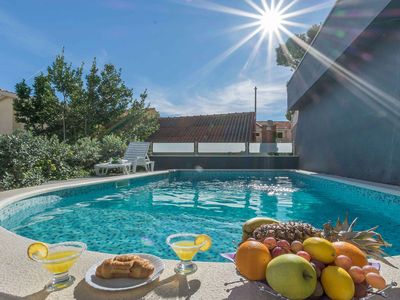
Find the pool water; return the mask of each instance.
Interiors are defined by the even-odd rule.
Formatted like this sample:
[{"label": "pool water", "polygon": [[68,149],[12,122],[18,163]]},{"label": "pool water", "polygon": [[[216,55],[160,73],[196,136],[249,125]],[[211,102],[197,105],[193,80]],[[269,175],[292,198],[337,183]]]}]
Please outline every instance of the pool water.
[{"label": "pool water", "polygon": [[380,224],[379,231],[387,241],[393,244],[392,248],[386,249],[389,254],[400,254],[400,238],[398,234],[400,227],[400,197],[289,171],[248,171],[244,172],[232,171],[177,171],[166,174],[52,192],[13,203],[0,211],[0,225],[20,235],[49,243],[73,240],[85,242],[89,250],[116,253],[145,252],[165,258],[174,259],[175,255],[165,242],[168,235],[181,232],[204,233],[212,237],[213,245],[210,251],[198,254],[196,259],[203,261],[225,261],[219,254],[234,251],[241,238],[241,225],[247,220],[256,216],[266,216],[282,220],[301,220],[321,228],[323,224],[330,220],[334,221],[349,212],[350,218],[358,217],[357,228],[367,229]]}]

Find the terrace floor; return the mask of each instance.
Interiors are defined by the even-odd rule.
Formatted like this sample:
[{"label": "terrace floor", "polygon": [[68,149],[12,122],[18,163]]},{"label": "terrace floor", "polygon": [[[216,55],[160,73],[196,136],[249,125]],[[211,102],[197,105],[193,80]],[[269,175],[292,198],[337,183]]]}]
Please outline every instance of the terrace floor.
[{"label": "terrace floor", "polygon": [[[159,280],[145,287],[129,291],[114,293],[98,291],[88,286],[84,280],[85,273],[93,264],[110,256],[110,254],[88,251],[83,254],[75,266],[71,269],[71,273],[76,279],[74,285],[64,290],[49,294],[42,289],[49,279],[49,274],[39,264],[29,260],[26,254],[27,246],[33,241],[15,234],[0,227],[0,262],[0,299],[4,300],[25,299],[39,300],[46,299],[111,299],[232,299],[277,299],[260,291],[255,283],[246,281],[236,273],[234,263],[216,263],[198,262],[199,269],[196,273],[187,277],[175,275],[173,269],[177,261],[169,260],[164,260],[166,267]],[[102,181],[103,182],[117,179],[121,176],[102,178],[88,178],[59,183],[52,183],[36,187],[4,192],[0,192],[0,207],[11,201],[15,201],[32,193],[41,193],[45,191],[54,190],[66,185],[73,186]],[[400,271],[383,265],[382,274],[388,281],[393,280],[400,283]],[[388,292],[388,299],[400,299],[400,287]],[[391,259],[394,264],[400,266],[400,255]],[[142,176],[144,174],[135,174],[128,177]],[[378,296],[372,299],[383,299]],[[128,175],[120,177],[126,179]]]}]

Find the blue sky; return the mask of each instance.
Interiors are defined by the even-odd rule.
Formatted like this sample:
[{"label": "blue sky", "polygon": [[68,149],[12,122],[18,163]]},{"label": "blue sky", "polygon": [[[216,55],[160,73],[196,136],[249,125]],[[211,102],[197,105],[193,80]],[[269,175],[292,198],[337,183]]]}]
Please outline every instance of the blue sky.
[{"label": "blue sky", "polygon": [[[254,3],[262,7],[261,0],[216,0],[212,1],[194,0],[95,0],[88,1],[62,0],[0,0],[0,88],[13,91],[15,84],[24,78],[31,82],[34,75],[47,67],[64,45],[68,60],[77,66],[84,60],[88,69],[94,56],[100,64],[110,62],[121,68],[127,85],[133,89],[136,96],[147,87],[151,105],[156,107],[163,116],[207,114],[246,111],[253,111],[253,87],[257,84],[259,91],[258,120],[283,120],[286,109],[286,83],[292,74],[288,68],[276,66],[274,50],[268,64],[268,37],[263,42],[251,61],[247,63],[260,35],[255,36],[226,58],[224,54],[256,28],[233,30],[236,26],[255,21],[249,18],[221,11],[223,6],[235,8],[227,11],[235,13],[239,10],[259,14],[250,4]],[[298,0],[286,13],[292,13],[314,7],[311,12],[291,17],[290,21],[309,25],[324,21],[335,0]],[[292,33],[305,32],[305,27],[286,26]],[[294,0],[283,0],[282,7],[291,4]],[[273,46],[277,45],[277,39],[273,39]]]}]

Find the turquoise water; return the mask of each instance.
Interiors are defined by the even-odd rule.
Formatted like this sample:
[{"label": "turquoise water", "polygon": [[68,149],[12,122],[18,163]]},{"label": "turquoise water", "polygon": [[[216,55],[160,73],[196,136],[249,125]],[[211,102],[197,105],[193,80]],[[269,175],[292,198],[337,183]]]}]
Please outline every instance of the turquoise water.
[{"label": "turquoise water", "polygon": [[398,234],[400,227],[400,197],[360,188],[293,172],[274,171],[236,172],[210,172],[181,171],[168,174],[59,191],[37,196],[14,203],[0,211],[0,225],[20,235],[50,243],[71,240],[77,240],[85,242],[90,250],[114,253],[144,252],[172,259],[176,257],[164,241],[169,234],[181,232],[206,233],[212,237],[214,244],[209,253],[198,253],[197,260],[208,261],[225,261],[219,254],[225,252],[232,252],[241,238],[241,226],[244,221],[255,216],[267,216],[282,220],[301,220],[320,227],[329,220],[334,221],[348,211],[351,218],[359,217],[358,228],[367,229],[381,223],[379,231],[394,246],[386,251],[390,254],[400,254],[400,238]]}]

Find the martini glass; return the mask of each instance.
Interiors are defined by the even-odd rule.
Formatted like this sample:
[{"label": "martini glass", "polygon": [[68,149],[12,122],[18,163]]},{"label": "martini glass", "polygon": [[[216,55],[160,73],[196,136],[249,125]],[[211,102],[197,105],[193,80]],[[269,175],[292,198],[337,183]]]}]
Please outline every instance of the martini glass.
[{"label": "martini glass", "polygon": [[197,265],[191,261],[198,252],[202,246],[204,246],[206,242],[196,245],[195,242],[196,238],[200,235],[196,234],[186,233],[181,233],[179,234],[174,234],[167,237],[166,243],[171,247],[178,257],[180,261],[174,269],[175,273],[183,275],[187,275],[195,273],[197,270]]},{"label": "martini glass", "polygon": [[49,271],[53,275],[51,280],[47,283],[45,287],[47,291],[54,291],[63,289],[73,284],[75,278],[69,274],[69,270],[80,256],[85,249],[86,251],[86,244],[79,242],[65,242],[61,243],[53,244],[48,246],[48,254],[45,258],[33,255],[32,257],[35,261],[40,262],[45,269]]}]

